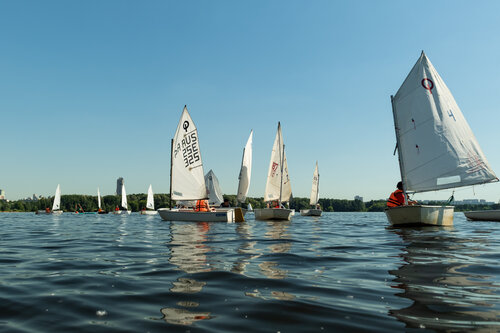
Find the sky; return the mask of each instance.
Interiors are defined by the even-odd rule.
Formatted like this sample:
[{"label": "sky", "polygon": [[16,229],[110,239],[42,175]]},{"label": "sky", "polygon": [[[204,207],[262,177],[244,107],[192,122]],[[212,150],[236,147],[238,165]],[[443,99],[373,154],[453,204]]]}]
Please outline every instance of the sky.
[{"label": "sky", "polygon": [[[236,194],[243,148],[252,129],[254,133],[252,177],[248,196],[263,197],[270,156],[278,122],[281,122],[293,194],[298,197],[309,197],[315,162],[320,166],[320,198],[354,199],[355,194],[369,200],[388,198],[400,177],[397,156],[393,156],[395,137],[390,98],[397,91],[423,50],[449,87],[476,137],[493,170],[500,176],[500,155],[498,150],[500,115],[500,26],[498,1],[402,1],[398,0],[310,1],[281,0],[223,1],[130,1],[124,0],[90,1],[0,1],[0,106],[1,122],[0,187],[11,200],[36,195],[52,196],[58,183],[63,194],[96,194],[98,186],[102,194],[115,194],[117,177],[124,177],[127,193],[146,193],[150,183],[155,193],[169,193],[170,143],[185,104],[197,127],[205,172],[214,171],[225,194]],[[500,200],[500,183],[455,189],[455,200],[473,199]],[[452,190],[418,194],[415,199],[448,199]]]}]

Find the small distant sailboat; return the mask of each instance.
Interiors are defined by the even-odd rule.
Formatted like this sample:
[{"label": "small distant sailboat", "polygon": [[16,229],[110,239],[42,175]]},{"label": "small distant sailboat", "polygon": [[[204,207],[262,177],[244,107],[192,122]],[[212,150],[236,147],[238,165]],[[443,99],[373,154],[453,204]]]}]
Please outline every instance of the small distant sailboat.
[{"label": "small distant sailboat", "polygon": [[36,211],[36,214],[48,214],[59,215],[63,213],[63,212],[60,208],[61,198],[61,194],[60,185],[58,184],[55,192],[53,205],[51,210],[47,208],[44,210],[40,210]]},{"label": "small distant sailboat", "polygon": [[139,212],[143,215],[156,215],[158,211],[154,210],[154,196],[152,188],[152,187],[151,183],[148,189],[147,198],[146,209],[140,211],[142,212]]},{"label": "small distant sailboat", "polygon": [[[497,177],[490,167],[475,137],[447,86],[423,52],[394,97],[391,96],[400,169],[404,196],[406,201],[406,193],[414,193],[461,187],[498,181]],[[454,206],[405,205],[384,209],[391,225],[399,226],[413,224],[448,226],[453,225]]]},{"label": "small distant sailboat", "polygon": [[[208,199],[208,195],[204,177],[203,166],[200,149],[197,129],[189,114],[185,105],[174,137],[171,144],[170,199],[180,201],[204,200]],[[192,209],[180,208],[159,208],[158,212],[163,220],[174,221],[192,221],[196,222],[200,221],[209,222],[215,221],[230,222],[239,221],[235,216],[235,209],[230,209],[222,211],[196,211]]]},{"label": "small distant sailboat", "polygon": [[97,213],[100,214],[107,214],[108,212],[102,210],[101,203],[101,197],[99,187],[97,190],[98,209]]},{"label": "small distant sailboat", "polygon": [[131,212],[132,211],[128,210],[127,198],[124,184],[122,184],[121,195],[121,207],[119,207],[119,209],[114,211],[113,214],[119,215],[123,213],[127,214],[131,214]]},{"label": "small distant sailboat", "polygon": [[287,168],[287,163],[280,123],[278,121],[278,128],[273,146],[265,190],[264,201],[273,205],[274,207],[259,209],[254,210],[256,220],[290,220],[294,213],[292,209],[283,208],[282,202],[288,202],[291,196],[292,191]]},{"label": "small distant sailboat", "polygon": [[319,193],[319,181],[318,162],[316,162],[316,165],[315,170],[313,175],[312,186],[311,194],[310,199],[310,205],[314,207],[315,208],[301,210],[300,212],[302,216],[321,216],[322,212],[322,210],[318,207]]},{"label": "small distant sailboat", "polygon": [[205,176],[205,181],[207,189],[209,205],[212,206],[220,206],[220,205],[223,201],[224,200],[222,192],[220,188],[219,182],[215,174],[211,169]]},{"label": "small distant sailboat", "polygon": [[252,158],[252,151],[253,133],[253,129],[250,134],[244,149],[243,152],[242,161],[239,176],[239,181],[237,193],[237,198],[238,202],[243,203],[245,202],[248,192],[251,178]]}]

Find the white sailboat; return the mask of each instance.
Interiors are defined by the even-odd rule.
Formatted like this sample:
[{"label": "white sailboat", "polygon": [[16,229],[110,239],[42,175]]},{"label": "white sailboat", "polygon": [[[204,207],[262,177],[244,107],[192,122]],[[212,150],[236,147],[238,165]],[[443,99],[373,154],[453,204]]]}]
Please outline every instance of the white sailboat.
[{"label": "white sailboat", "polygon": [[322,210],[318,207],[319,193],[319,181],[318,162],[316,162],[316,165],[315,170],[313,174],[312,186],[310,198],[310,205],[315,208],[313,208],[301,210],[300,212],[302,216],[321,216],[322,212]]},{"label": "white sailboat", "polygon": [[258,220],[290,220],[294,212],[290,209],[284,208],[282,204],[290,199],[292,192],[288,173],[286,155],[284,149],[285,147],[283,141],[280,123],[278,121],[278,128],[273,146],[265,190],[264,201],[276,207],[274,207],[259,209],[254,209],[255,217]]},{"label": "white sailboat", "polygon": [[158,213],[157,212],[154,208],[154,196],[152,188],[152,185],[150,184],[148,189],[147,198],[146,209],[141,210],[140,214],[143,215],[155,215]]},{"label": "white sailboat", "polygon": [[[170,196],[172,200],[181,201],[204,200],[208,199],[208,195],[206,187],[201,156],[197,129],[189,114],[186,106],[185,106],[180,119],[171,147]],[[234,208],[223,211],[211,211],[205,212],[182,208],[159,208],[158,212],[163,220],[176,221],[204,221],[209,222],[214,221],[235,222]]]},{"label": "white sailboat", "polygon": [[209,205],[212,206],[220,206],[220,205],[223,201],[224,200],[222,192],[220,188],[219,182],[215,174],[211,169],[205,176],[205,181],[207,189]]},{"label": "white sailboat", "polygon": [[60,185],[58,184],[55,191],[54,200],[51,211],[48,208],[44,210],[40,210],[36,211],[36,214],[48,214],[59,215],[63,213],[63,212],[60,208],[61,198],[61,194]]},{"label": "white sailboat", "polygon": [[[397,143],[397,147],[404,195],[406,201],[406,193],[413,193],[440,190],[498,181],[497,177],[490,167],[478,143],[450,91],[423,51],[417,62],[394,97],[391,96]],[[385,209],[386,215],[392,225],[416,224],[449,226],[453,224],[454,206],[404,205]]]},{"label": "white sailboat", "polygon": [[97,190],[98,209],[97,213],[100,214],[107,214],[108,212],[102,210],[101,201],[101,197],[99,187]]},{"label": "white sailboat", "polygon": [[119,210],[116,210],[112,213],[119,215],[123,213],[126,214],[131,214],[131,212],[132,211],[128,210],[127,198],[124,184],[122,184],[121,195],[121,207],[119,207]]},{"label": "white sailboat", "polygon": [[252,158],[252,151],[253,133],[253,129],[250,134],[244,149],[243,152],[242,161],[239,176],[239,181],[237,193],[237,198],[238,202],[243,203],[245,202],[248,192],[251,178]]}]

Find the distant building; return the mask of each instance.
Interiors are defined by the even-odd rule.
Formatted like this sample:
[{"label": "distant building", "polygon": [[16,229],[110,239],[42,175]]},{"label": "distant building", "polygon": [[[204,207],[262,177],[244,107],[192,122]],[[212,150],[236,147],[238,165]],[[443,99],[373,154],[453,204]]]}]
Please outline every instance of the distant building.
[{"label": "distant building", "polygon": [[354,200],[358,200],[362,202],[363,202],[363,197],[356,195],[354,198]]},{"label": "distant building", "polygon": [[124,183],[124,181],[123,177],[119,177],[117,180],[117,184],[116,193],[117,195],[121,196],[122,192],[122,187]]},{"label": "distant building", "polygon": [[1,189],[0,190],[0,200],[5,200],[5,191]]}]

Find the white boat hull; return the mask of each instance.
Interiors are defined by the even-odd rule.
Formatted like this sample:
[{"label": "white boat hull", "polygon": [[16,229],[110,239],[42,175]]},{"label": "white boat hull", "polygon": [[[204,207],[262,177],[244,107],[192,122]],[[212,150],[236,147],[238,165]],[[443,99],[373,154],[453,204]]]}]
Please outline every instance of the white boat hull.
[{"label": "white boat hull", "polygon": [[438,206],[416,205],[411,205],[409,206],[401,206],[384,209],[390,224],[396,226],[430,225],[439,226],[453,226],[453,220],[454,206]]},{"label": "white boat hull", "polygon": [[278,208],[265,208],[263,209],[254,209],[255,219],[258,220],[290,220],[293,215],[294,211],[292,209]]},{"label": "white boat hull", "polygon": [[322,210],[320,209],[303,209],[305,210],[300,210],[300,214],[303,216],[321,216],[322,214]]},{"label": "white boat hull", "polygon": [[157,212],[163,220],[172,221],[179,221],[202,222],[234,222],[234,209],[229,209],[221,211],[209,212],[197,212],[192,210],[180,209],[174,209],[160,208]]},{"label": "white boat hull", "polygon": [[140,211],[140,214],[143,215],[157,215],[158,213],[157,211],[153,210],[144,210]]},{"label": "white boat hull", "polygon": [[468,220],[483,221],[496,221],[500,222],[500,210],[485,210],[483,211],[472,211],[464,212],[464,214]]},{"label": "white boat hull", "polygon": [[113,211],[113,214],[118,215],[124,214],[125,215],[130,215],[131,213],[131,211],[119,210],[117,211]]},{"label": "white boat hull", "polygon": [[44,210],[39,210],[35,212],[35,214],[46,215],[60,215],[64,212],[61,210],[52,211],[48,212]]}]

